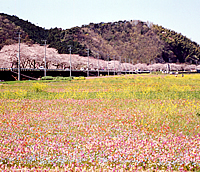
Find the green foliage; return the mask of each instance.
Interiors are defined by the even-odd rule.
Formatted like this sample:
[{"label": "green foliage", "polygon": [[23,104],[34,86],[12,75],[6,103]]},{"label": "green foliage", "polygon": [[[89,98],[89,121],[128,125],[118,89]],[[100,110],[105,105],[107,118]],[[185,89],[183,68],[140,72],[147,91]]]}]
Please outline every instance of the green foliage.
[{"label": "green foliage", "polygon": [[74,78],[70,77],[59,77],[61,76],[56,77],[48,76],[44,76],[46,77],[42,77],[41,80],[45,80],[58,81],[64,80],[65,81],[70,81]]},{"label": "green foliage", "polygon": [[[24,33],[25,33],[27,34],[23,37],[25,38],[26,35],[28,35],[28,38],[32,40],[35,43],[42,43],[41,40],[46,39],[48,35],[48,30],[45,30],[44,28],[37,26],[36,26],[33,24],[27,21],[25,21],[21,19],[20,19],[16,16],[11,16],[6,14],[0,13],[0,16],[2,16],[9,20],[11,22],[15,25],[21,28],[20,33],[22,29]],[[14,40],[14,37],[13,38]]]},{"label": "green foliage", "polygon": [[[25,41],[25,39],[26,33],[21,29],[22,28],[17,26],[9,20],[4,16],[3,17],[0,13],[0,27],[1,25],[0,30],[0,50],[4,45],[8,45],[13,44],[17,42],[17,39],[14,38],[18,35],[16,33],[20,31],[21,33],[22,42],[23,41]],[[28,37],[27,39],[26,41],[28,41]]]},{"label": "green foliage", "polygon": [[55,77],[54,79],[59,81],[63,81],[61,80],[66,81],[70,81],[74,78],[70,77]]},{"label": "green foliage", "polygon": [[82,56],[86,56],[87,55],[86,50],[86,46],[81,44],[76,40],[74,38],[73,33],[76,33],[76,28],[75,30],[73,29],[66,31],[69,35],[67,35],[66,36],[65,31],[61,30],[63,29],[54,28],[49,30],[49,34],[47,40],[48,43],[50,44],[49,47],[56,48],[60,54],[69,54],[69,46],[73,47],[72,48],[71,52],[74,54],[78,54]]},{"label": "green foliage", "polygon": [[40,79],[42,80],[53,80],[55,78],[51,76],[45,76]]},{"label": "green foliage", "polygon": [[160,38],[162,40],[166,43],[166,45],[163,49],[163,55],[166,61],[175,62],[179,61],[180,62],[182,63],[187,62],[191,62],[195,64],[200,60],[200,49],[199,45],[195,42],[192,41],[186,37],[181,34],[171,30],[165,28],[161,26],[155,25],[153,27],[154,30]]}]

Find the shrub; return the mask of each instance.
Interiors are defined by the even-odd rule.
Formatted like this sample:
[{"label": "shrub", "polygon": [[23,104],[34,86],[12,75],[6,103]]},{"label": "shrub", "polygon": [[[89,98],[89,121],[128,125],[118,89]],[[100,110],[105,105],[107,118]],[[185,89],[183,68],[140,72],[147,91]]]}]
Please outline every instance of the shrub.
[{"label": "shrub", "polygon": [[44,91],[47,87],[47,85],[42,83],[34,83],[32,86],[32,90],[35,92],[40,92]]},{"label": "shrub", "polygon": [[55,77],[54,80],[68,80],[70,81],[74,78],[70,77]]},{"label": "shrub", "polygon": [[46,77],[42,77],[41,80],[54,80],[58,81],[63,80],[70,80],[73,78],[71,77],[62,77],[58,76],[56,77],[48,76],[44,76]]},{"label": "shrub", "polygon": [[85,77],[84,76],[81,76],[77,77],[73,77],[74,80],[85,80]]},{"label": "shrub", "polygon": [[40,79],[42,80],[53,80],[55,78],[51,76],[45,76]]}]

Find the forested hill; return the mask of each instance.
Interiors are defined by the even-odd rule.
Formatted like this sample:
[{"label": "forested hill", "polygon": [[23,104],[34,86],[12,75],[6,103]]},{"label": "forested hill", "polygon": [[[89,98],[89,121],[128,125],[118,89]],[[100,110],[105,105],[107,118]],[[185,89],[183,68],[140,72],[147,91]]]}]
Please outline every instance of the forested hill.
[{"label": "forested hill", "polygon": [[101,59],[108,60],[121,58],[122,62],[129,61],[146,63],[159,62],[180,62],[182,63],[187,62],[195,64],[200,61],[200,49],[199,45],[181,34],[163,27],[148,22],[144,22],[136,20],[128,21],[122,21],[106,23],[91,23],[88,25],[83,25],[80,27],[73,27],[73,28],[64,30],[60,28],[53,28],[48,30],[41,27],[36,26],[30,22],[22,20],[15,16],[11,16],[6,14],[0,13],[0,48],[7,44],[12,44],[17,42],[16,33],[20,31],[22,36],[22,42],[25,42],[29,44],[37,43],[41,44],[42,40],[46,39],[49,46],[57,49],[59,53],[69,53],[69,45],[72,45],[72,54],[78,54],[85,57],[87,54],[86,48],[90,48],[90,55],[97,57],[98,52]]}]

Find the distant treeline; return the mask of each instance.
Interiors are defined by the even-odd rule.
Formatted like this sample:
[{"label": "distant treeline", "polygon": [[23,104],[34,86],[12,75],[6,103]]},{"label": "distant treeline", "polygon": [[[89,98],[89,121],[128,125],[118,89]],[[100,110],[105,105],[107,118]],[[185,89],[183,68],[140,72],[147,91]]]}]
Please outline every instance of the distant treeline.
[{"label": "distant treeline", "polygon": [[184,63],[186,62],[195,64],[200,62],[200,49],[199,45],[181,34],[149,22],[144,22],[137,20],[102,23],[91,23],[88,25],[83,25],[80,27],[73,27],[73,28],[64,30],[60,28],[56,28],[46,29],[35,25],[28,21],[24,21],[16,16],[11,16],[6,14],[0,13],[0,49],[5,45],[16,43],[18,39],[15,39],[17,32],[21,32],[22,41],[28,44],[38,43],[43,44],[42,40],[46,40],[50,47],[56,48],[58,52],[68,54],[69,52],[69,46],[72,46],[72,53],[83,56],[87,56],[87,48],[90,48],[89,54],[95,57],[99,54],[100,59],[109,60],[115,59],[119,61],[119,57],[123,61],[137,63],[139,62],[144,63],[152,63],[159,62],[163,63],[168,62],[177,62]]}]

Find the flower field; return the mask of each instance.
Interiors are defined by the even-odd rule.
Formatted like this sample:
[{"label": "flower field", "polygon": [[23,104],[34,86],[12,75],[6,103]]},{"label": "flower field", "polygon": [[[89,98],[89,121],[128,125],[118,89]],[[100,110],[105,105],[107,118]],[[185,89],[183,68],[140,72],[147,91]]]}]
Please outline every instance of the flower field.
[{"label": "flower field", "polygon": [[56,82],[34,81],[7,83],[0,85],[0,170],[15,171],[21,169],[28,171],[137,171],[200,171],[200,76],[195,74],[175,77],[166,75],[130,75],[102,78]]}]

